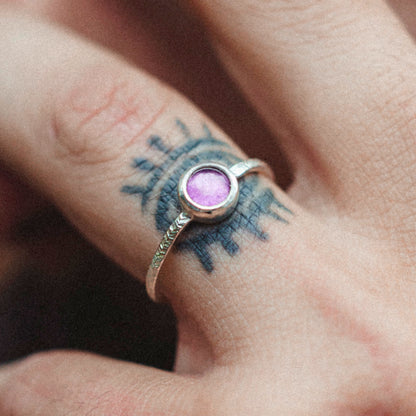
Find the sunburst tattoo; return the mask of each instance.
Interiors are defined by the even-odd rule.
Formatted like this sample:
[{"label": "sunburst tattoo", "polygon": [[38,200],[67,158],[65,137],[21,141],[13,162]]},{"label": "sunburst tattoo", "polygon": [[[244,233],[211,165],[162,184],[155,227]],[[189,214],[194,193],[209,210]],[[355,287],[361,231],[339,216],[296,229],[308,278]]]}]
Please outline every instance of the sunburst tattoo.
[{"label": "sunburst tattoo", "polygon": [[[141,200],[141,209],[143,213],[153,212],[156,228],[163,235],[181,211],[177,188],[179,181],[184,172],[197,164],[204,162],[219,162],[229,167],[243,160],[232,154],[232,148],[226,143],[215,138],[205,124],[201,136],[193,136],[187,126],[181,121],[177,119],[176,123],[184,138],[183,144],[176,147],[171,147],[159,136],[151,136],[148,141],[153,158],[135,158],[131,167],[145,174],[146,185],[127,185],[122,187],[122,193],[138,196]],[[196,255],[204,269],[208,272],[214,271],[214,265],[211,247],[219,244],[231,257],[237,255],[240,250],[236,237],[239,232],[246,232],[263,241],[267,241],[269,237],[260,225],[261,218],[268,217],[286,224],[289,222],[283,215],[292,215],[291,211],[276,199],[271,189],[264,185],[257,175],[250,175],[241,179],[240,184],[240,195],[236,209],[231,216],[222,222],[210,225],[197,223],[192,223],[175,246],[178,250],[191,252]],[[161,161],[155,164],[151,159]],[[150,212],[149,206],[153,208]]]}]

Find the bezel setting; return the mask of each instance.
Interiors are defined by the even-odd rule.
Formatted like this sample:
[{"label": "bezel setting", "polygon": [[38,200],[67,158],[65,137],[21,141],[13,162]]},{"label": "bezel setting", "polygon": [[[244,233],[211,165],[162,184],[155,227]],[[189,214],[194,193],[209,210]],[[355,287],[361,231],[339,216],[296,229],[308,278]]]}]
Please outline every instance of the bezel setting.
[{"label": "bezel setting", "polygon": [[[184,173],[179,182],[178,187],[178,195],[183,209],[192,219],[200,222],[211,223],[218,222],[228,217],[234,210],[237,204],[239,195],[239,187],[237,178],[228,167],[219,163],[209,162],[211,163],[202,163],[195,166]],[[229,181],[230,187],[228,195],[224,201],[216,205],[210,206],[204,206],[197,203],[192,199],[188,193],[187,186],[188,182],[192,176],[202,170],[215,170],[225,175]]]},{"label": "bezel setting", "polygon": [[[249,159],[238,162],[229,168],[219,163],[201,163],[186,171],[179,181],[178,186],[178,195],[183,210],[175,219],[164,234],[163,238],[154,255],[146,276],[146,288],[150,298],[157,302],[163,302],[167,300],[164,295],[158,292],[157,285],[160,271],[169,253],[178,237],[187,227],[194,220],[206,223],[217,223],[227,218],[234,210],[237,204],[239,196],[239,179],[248,174],[261,173],[273,179],[273,173],[269,167],[263,162],[257,159]],[[227,197],[220,203],[216,205],[208,206],[201,205],[195,202],[188,193],[188,184],[193,175],[202,170],[212,170],[216,171],[225,177],[229,183],[229,191]],[[221,184],[218,185],[219,194],[210,194],[210,182],[203,178],[199,185],[197,180],[192,185],[191,194],[196,191],[195,198],[207,201],[216,201],[215,197],[223,198]],[[213,180],[214,186],[217,180]]]}]

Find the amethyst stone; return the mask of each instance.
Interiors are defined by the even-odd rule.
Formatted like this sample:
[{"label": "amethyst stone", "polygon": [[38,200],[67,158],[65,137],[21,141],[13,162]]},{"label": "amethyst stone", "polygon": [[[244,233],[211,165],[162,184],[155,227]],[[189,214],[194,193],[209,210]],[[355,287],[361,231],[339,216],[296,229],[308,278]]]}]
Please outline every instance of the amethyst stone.
[{"label": "amethyst stone", "polygon": [[197,171],[190,177],[186,185],[187,193],[194,203],[206,207],[213,207],[225,201],[229,195],[231,186],[229,178],[222,172],[218,170],[210,168],[206,168]]}]

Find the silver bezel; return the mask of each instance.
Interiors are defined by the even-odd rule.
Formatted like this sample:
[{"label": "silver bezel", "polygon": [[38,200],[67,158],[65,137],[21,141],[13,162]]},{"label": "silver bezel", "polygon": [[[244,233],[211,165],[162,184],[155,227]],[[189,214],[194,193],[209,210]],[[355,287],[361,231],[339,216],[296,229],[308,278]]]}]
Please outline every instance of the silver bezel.
[{"label": "silver bezel", "polygon": [[[179,199],[184,210],[186,212],[196,221],[210,223],[221,221],[230,215],[233,211],[238,202],[239,192],[238,180],[235,175],[231,172],[229,168],[219,163],[209,162],[211,163],[202,163],[195,166],[184,173],[179,182],[178,187],[178,191]],[[227,176],[230,182],[230,192],[227,198],[220,204],[210,207],[203,206],[196,203],[189,197],[187,190],[187,182],[193,174],[202,169],[211,169],[219,171]]]}]

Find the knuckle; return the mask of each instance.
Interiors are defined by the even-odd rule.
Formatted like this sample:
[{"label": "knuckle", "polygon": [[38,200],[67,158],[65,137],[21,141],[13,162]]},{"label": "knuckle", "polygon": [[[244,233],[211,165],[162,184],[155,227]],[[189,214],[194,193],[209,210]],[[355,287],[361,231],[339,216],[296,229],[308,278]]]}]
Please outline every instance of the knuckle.
[{"label": "knuckle", "polygon": [[140,77],[120,67],[110,68],[99,66],[86,69],[67,82],[55,95],[54,107],[52,111],[51,126],[54,156],[60,160],[67,160],[70,164],[83,165],[94,165],[104,163],[116,159],[124,152],[126,148],[140,140],[147,129],[152,126],[163,112],[168,103],[166,90],[162,88],[154,81]]}]

